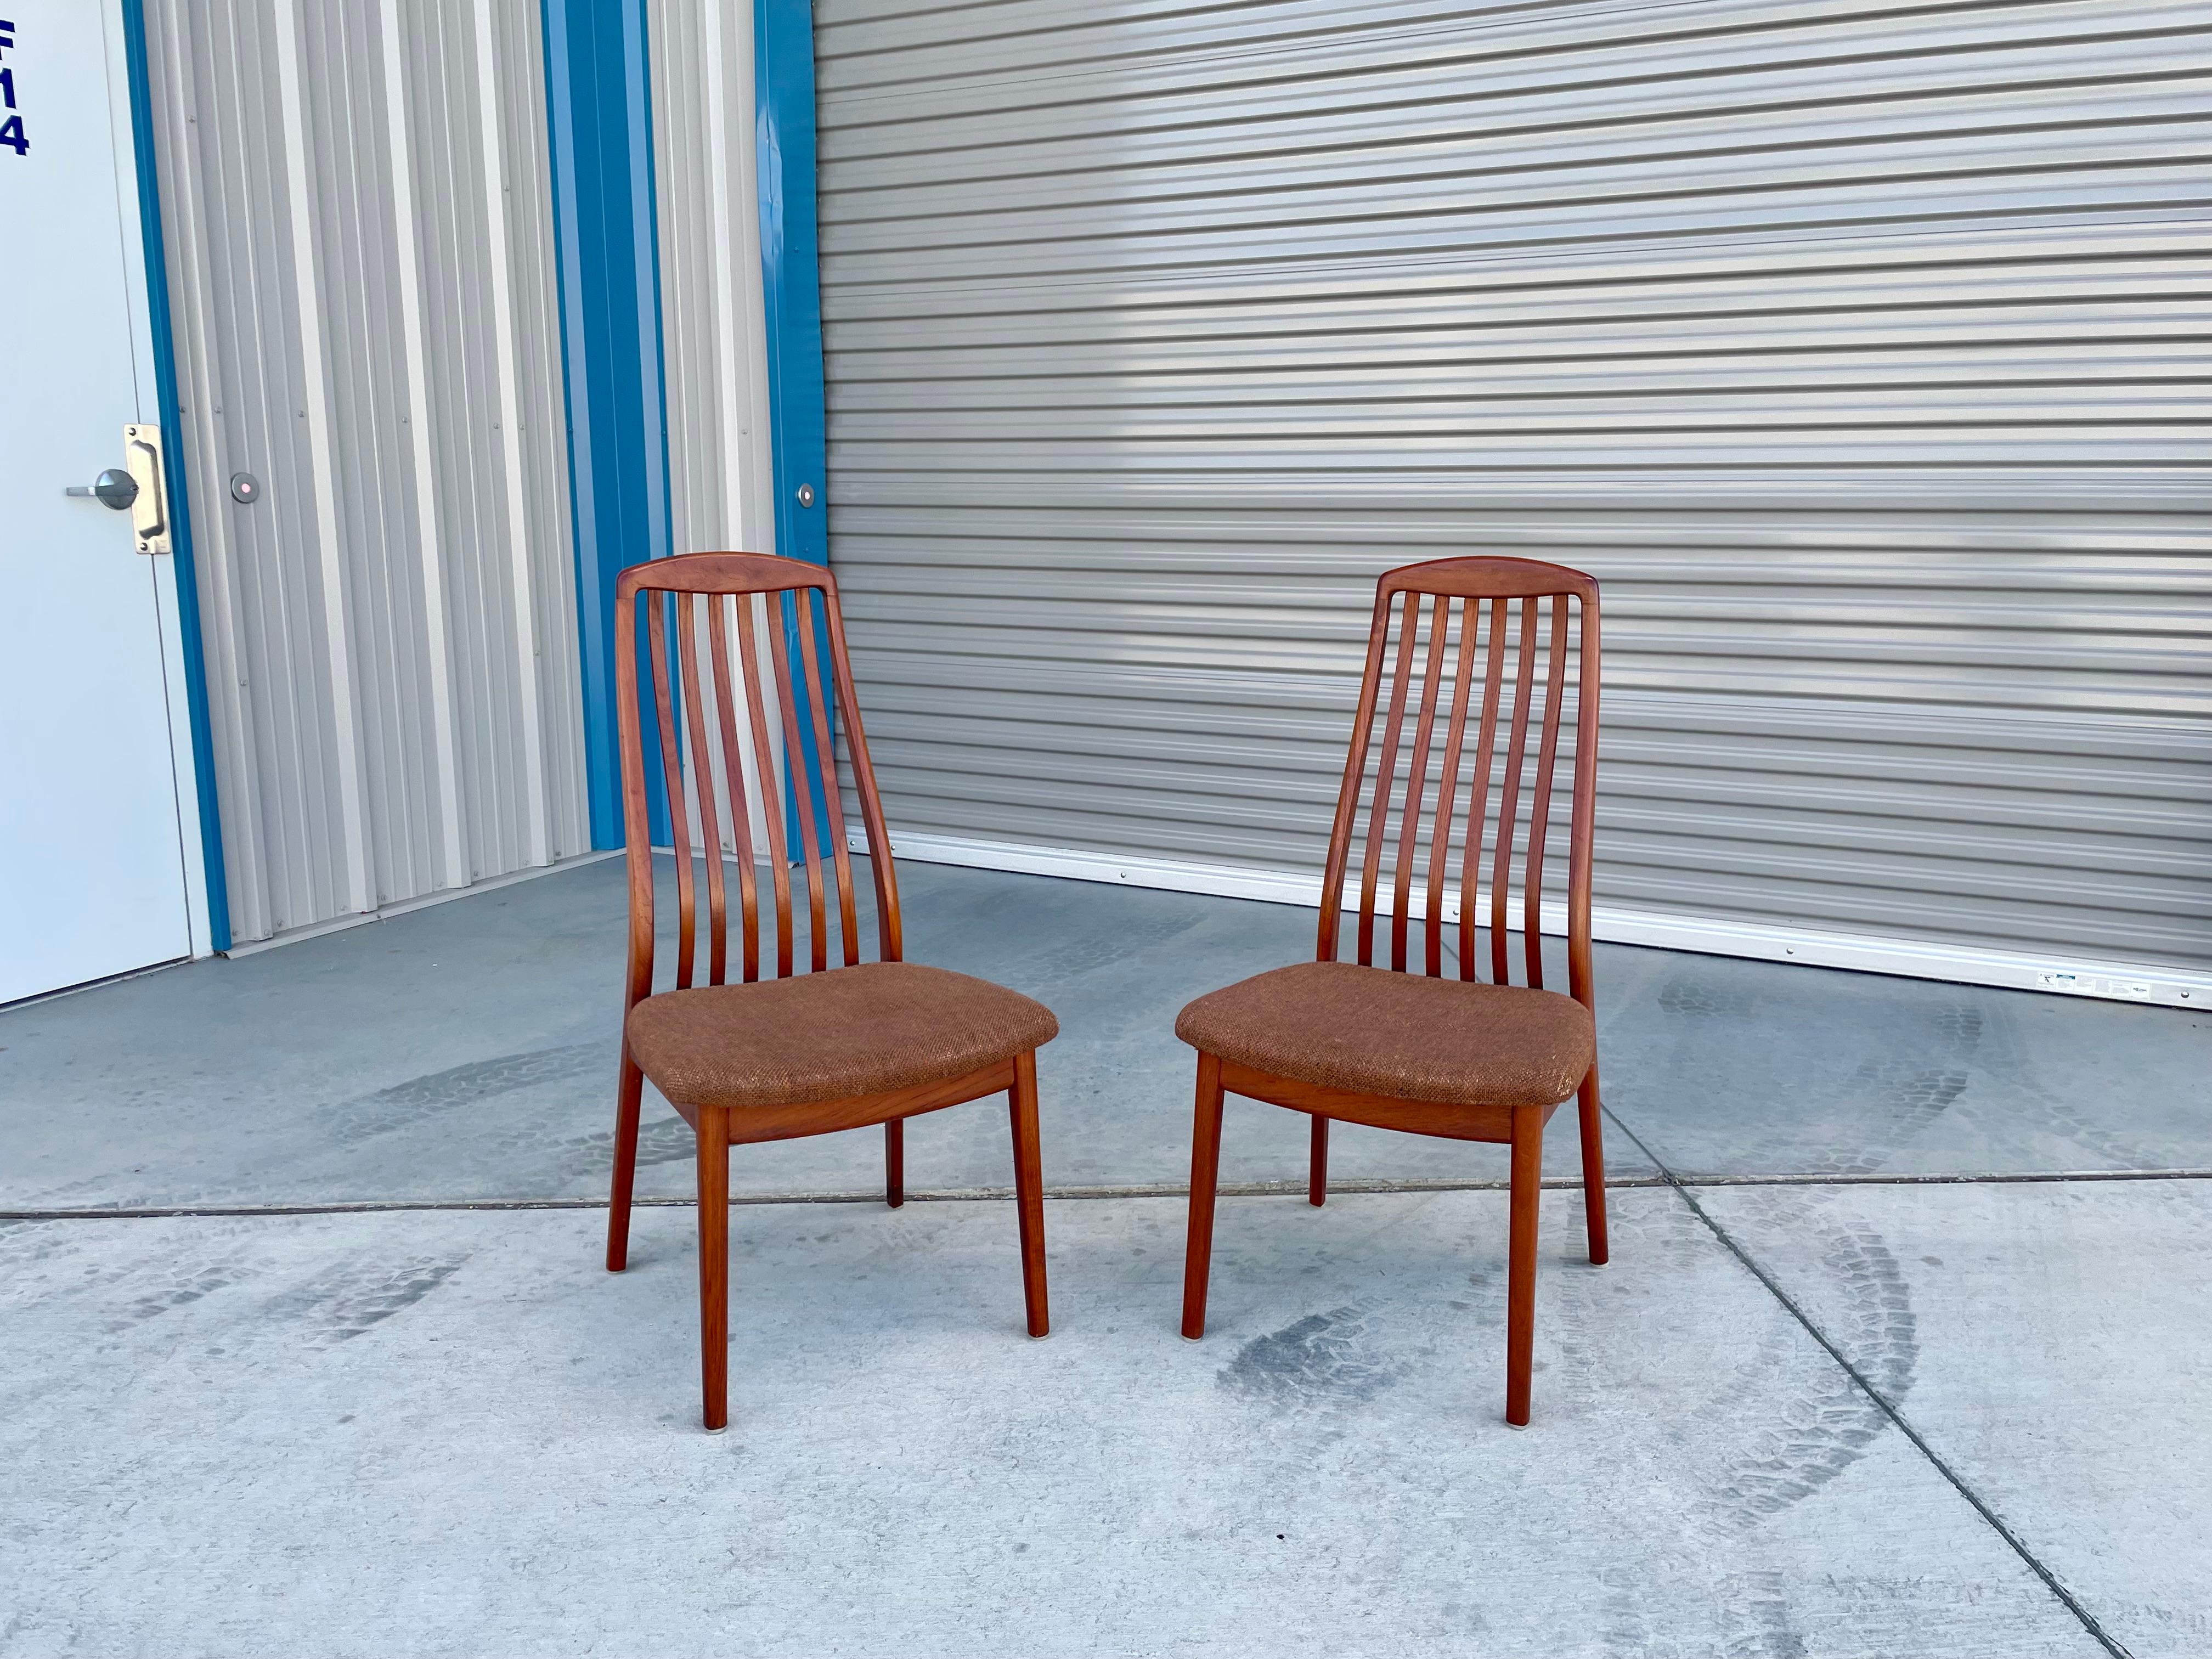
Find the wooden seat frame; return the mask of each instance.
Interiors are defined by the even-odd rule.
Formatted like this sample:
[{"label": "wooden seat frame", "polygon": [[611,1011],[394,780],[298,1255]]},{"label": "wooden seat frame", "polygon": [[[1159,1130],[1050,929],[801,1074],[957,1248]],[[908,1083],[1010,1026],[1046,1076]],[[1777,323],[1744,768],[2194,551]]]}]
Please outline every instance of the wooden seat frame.
[{"label": "wooden seat frame", "polygon": [[[663,787],[677,870],[678,923],[675,988],[692,987],[699,933],[693,852],[702,854],[707,903],[708,985],[726,982],[729,910],[720,793],[726,793],[738,889],[742,981],[761,977],[760,900],[773,895],[776,977],[793,975],[795,894],[783,824],[787,804],[795,815],[805,871],[813,972],[829,969],[824,882],[835,889],[845,966],[860,963],[855,891],[817,640],[817,621],[826,644],[874,881],[879,961],[902,961],[902,933],[895,870],[854,689],[836,582],[825,568],[770,555],[694,553],[626,568],[617,580],[616,617],[617,714],[629,899],[629,954],[623,1015],[654,993],[655,890],[638,653],[638,611],[644,611]],[[884,1125],[888,1205],[904,1203],[903,1120],[1001,1092],[1008,1094],[1028,1334],[1041,1339],[1049,1331],[1044,1255],[1035,1049],[952,1078],[887,1092],[755,1109],[671,1103],[696,1133],[703,1423],[712,1431],[727,1424],[728,1164],[730,1146]],[[624,1033],[621,1051],[606,1261],[610,1272],[625,1269],[644,1078]],[[768,880],[757,879],[728,647],[733,630],[763,811]],[[776,778],[750,596],[769,595],[768,659],[780,706],[788,793]],[[824,787],[808,787],[788,639],[795,641]],[[688,747],[679,742],[669,684],[671,607]],[[701,833],[695,850],[684,781],[688,769],[696,791]],[[704,599],[708,649],[702,653],[693,603]],[[719,735],[722,791],[708,761],[711,731]],[[726,615],[727,598],[737,599],[735,630]]]},{"label": "wooden seat frame", "polygon": [[[1316,958],[1337,961],[1343,895],[1394,618],[1402,611],[1379,762],[1371,788],[1358,908],[1356,961],[1372,967],[1381,855],[1394,803],[1400,816],[1390,926],[1390,969],[1407,972],[1412,879],[1422,821],[1431,822],[1424,919],[1426,973],[1441,977],[1443,909],[1481,613],[1489,613],[1460,888],[1458,978],[1475,980],[1474,929],[1512,603],[1518,601],[1518,657],[1491,869],[1489,928],[1493,983],[1510,982],[1509,902],[1530,723],[1538,611],[1548,601],[1550,631],[1540,751],[1533,772],[1522,889],[1527,984],[1541,989],[1541,884],[1570,641],[1570,602],[1581,611],[1567,896],[1569,994],[1594,1013],[1590,943],[1590,884],[1600,662],[1598,586],[1591,577],[1565,567],[1511,557],[1446,559],[1392,570],[1379,580],[1357,715],[1327,858]],[[1204,1334],[1224,1094],[1234,1093],[1310,1115],[1309,1202],[1325,1204],[1329,1121],[1339,1120],[1427,1135],[1510,1146],[1506,1421],[1517,1426],[1528,1422],[1543,1131],[1558,1104],[1502,1105],[1417,1101],[1328,1087],[1232,1063],[1201,1050],[1198,1061],[1182,1335],[1194,1340]],[[1598,1074],[1595,1060],[1577,1091],[1589,1261],[1608,1261]],[[1425,598],[1430,601],[1421,689],[1401,799],[1398,764]],[[1432,815],[1426,800],[1441,685],[1452,685]],[[1454,672],[1444,672],[1455,600],[1462,620]]]}]

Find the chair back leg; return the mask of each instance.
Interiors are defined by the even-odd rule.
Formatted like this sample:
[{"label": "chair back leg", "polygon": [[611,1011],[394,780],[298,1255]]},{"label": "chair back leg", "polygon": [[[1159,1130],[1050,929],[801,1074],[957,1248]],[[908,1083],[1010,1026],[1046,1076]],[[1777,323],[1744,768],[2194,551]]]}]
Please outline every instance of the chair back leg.
[{"label": "chair back leg", "polygon": [[702,1351],[702,1419],[706,1430],[717,1432],[726,1427],[728,1350],[728,1109],[703,1107],[697,1109],[696,1146]]},{"label": "chair back leg", "polygon": [[1316,1113],[1312,1118],[1310,1152],[1309,1203],[1316,1207],[1325,1206],[1327,1193],[1329,1132],[1329,1119]]},{"label": "chair back leg", "polygon": [[641,1103],[642,1075],[624,1042],[621,1047],[605,1266],[610,1272],[623,1272],[626,1266]]},{"label": "chair back leg", "polygon": [[1609,1250],[1600,1097],[1597,1072],[1594,1064],[1578,1092],[1578,1114],[1589,1259],[1593,1265],[1605,1265],[1609,1259]]},{"label": "chair back leg", "polygon": [[903,1119],[890,1119],[884,1124],[886,1176],[886,1202],[890,1208],[902,1207],[905,1200]]},{"label": "chair back leg", "polygon": [[1522,1106],[1514,1110],[1510,1158],[1507,1335],[1507,1422],[1516,1426],[1525,1426],[1529,1420],[1544,1108]]},{"label": "chair back leg", "polygon": [[1224,1096],[1218,1056],[1201,1052],[1198,1059],[1184,1300],[1182,1335],[1194,1341],[1204,1334],[1223,1118]]},{"label": "chair back leg", "polygon": [[1049,1325],[1044,1243],[1040,1143],[1035,1054],[1032,1049],[1016,1057],[1014,1082],[1009,1095],[1021,1254],[1028,1334],[1034,1339],[1048,1335]]}]

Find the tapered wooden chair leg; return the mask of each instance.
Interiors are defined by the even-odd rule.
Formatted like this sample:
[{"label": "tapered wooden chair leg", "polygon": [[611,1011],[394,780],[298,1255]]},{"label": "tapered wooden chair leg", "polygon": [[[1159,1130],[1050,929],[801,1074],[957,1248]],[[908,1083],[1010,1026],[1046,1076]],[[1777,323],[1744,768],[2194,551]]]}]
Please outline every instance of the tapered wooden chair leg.
[{"label": "tapered wooden chair leg", "polygon": [[1543,1121],[1541,1108],[1516,1108],[1511,1143],[1507,1328],[1507,1422],[1524,1427],[1529,1420]]},{"label": "tapered wooden chair leg", "polygon": [[1035,1053],[1031,1050],[1015,1058],[1015,1085],[1009,1091],[1020,1244],[1028,1333],[1032,1338],[1045,1338],[1049,1329]]},{"label": "tapered wooden chair leg", "polygon": [[721,1431],[727,1424],[728,1309],[728,1109],[702,1107],[697,1110],[696,1140],[703,1426],[709,1431]]},{"label": "tapered wooden chair leg", "polygon": [[641,1105],[642,1075],[624,1042],[622,1046],[605,1261],[609,1272],[623,1272],[626,1265]]},{"label": "tapered wooden chair leg", "polygon": [[1317,1207],[1325,1205],[1327,1192],[1329,1131],[1329,1120],[1316,1113],[1312,1118],[1310,1139],[1309,1195],[1310,1204]]},{"label": "tapered wooden chair leg", "polygon": [[902,1207],[905,1200],[903,1120],[893,1119],[884,1123],[886,1171],[886,1203],[890,1207]]},{"label": "tapered wooden chair leg", "polygon": [[1204,1334],[1213,1224],[1217,1194],[1224,1103],[1218,1057],[1201,1052],[1199,1056],[1194,1127],[1185,1289],[1182,1335],[1195,1340]]},{"label": "tapered wooden chair leg", "polygon": [[1595,1065],[1578,1091],[1578,1112],[1589,1255],[1592,1265],[1604,1265],[1609,1259],[1609,1250],[1600,1096]]}]

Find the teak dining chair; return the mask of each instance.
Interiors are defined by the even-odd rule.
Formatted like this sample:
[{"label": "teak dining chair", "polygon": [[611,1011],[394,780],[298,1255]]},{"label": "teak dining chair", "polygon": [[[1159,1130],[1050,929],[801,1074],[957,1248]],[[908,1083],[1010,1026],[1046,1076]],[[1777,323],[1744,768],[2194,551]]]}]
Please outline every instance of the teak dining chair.
[{"label": "teak dining chair", "polygon": [[[903,1119],[1003,1091],[1009,1095],[1028,1334],[1048,1333],[1034,1051],[1058,1033],[1054,1015],[1032,1000],[977,978],[903,961],[896,874],[854,690],[836,583],[825,568],[772,556],[729,552],[690,554],[627,568],[618,580],[616,617],[617,713],[629,890],[629,941],[607,1254],[610,1272],[625,1268],[643,1081],[649,1078],[696,1132],[704,1426],[726,1425],[729,1147],[883,1124],[888,1204],[903,1203]],[[677,893],[678,938],[672,989],[654,993],[655,883],[643,706],[650,696]],[[873,880],[878,960],[862,963],[854,872],[837,781],[817,629],[824,640]],[[803,862],[811,972],[794,976],[795,862]],[[708,940],[706,985],[695,987],[700,885],[694,857],[703,867]],[[729,877],[734,865],[739,928],[738,982],[729,982]],[[763,978],[763,900],[774,908],[774,977]],[[778,714],[784,761],[779,763],[764,696],[763,658]],[[836,915],[843,963],[828,965],[829,904]],[[650,658],[641,686],[637,624],[642,610]],[[799,859],[787,854],[786,814],[796,826]],[[739,727],[732,679],[741,685],[746,725]],[[671,678],[680,688],[682,732],[674,713]]]},{"label": "teak dining chair", "polygon": [[[1195,1340],[1204,1331],[1224,1091],[1311,1114],[1309,1201],[1324,1204],[1330,1120],[1510,1146],[1506,1420],[1528,1422],[1542,1134],[1557,1105],[1577,1095],[1590,1261],[1607,1261],[1590,952],[1590,868],[1599,687],[1599,605],[1595,580],[1565,567],[1515,558],[1469,556],[1400,568],[1380,579],[1353,733],[1328,847],[1316,961],[1271,971],[1197,999],[1180,1013],[1176,1031],[1199,1052],[1182,1335]],[[1570,996],[1544,989],[1540,922],[1569,659],[1577,659],[1566,890]],[[1351,848],[1364,797],[1366,809],[1353,963],[1337,959]],[[1521,885],[1527,986],[1510,984],[1509,892]],[[1388,969],[1375,965],[1379,874],[1393,839]],[[1491,983],[1477,978],[1475,934],[1486,843]],[[1425,975],[1408,970],[1408,928],[1425,847],[1421,900]],[[1457,951],[1443,950],[1443,928],[1455,850],[1459,867]],[[1387,659],[1390,684],[1370,766]],[[1539,659],[1543,665],[1540,719],[1534,718]],[[1503,772],[1493,805],[1493,759]]]}]

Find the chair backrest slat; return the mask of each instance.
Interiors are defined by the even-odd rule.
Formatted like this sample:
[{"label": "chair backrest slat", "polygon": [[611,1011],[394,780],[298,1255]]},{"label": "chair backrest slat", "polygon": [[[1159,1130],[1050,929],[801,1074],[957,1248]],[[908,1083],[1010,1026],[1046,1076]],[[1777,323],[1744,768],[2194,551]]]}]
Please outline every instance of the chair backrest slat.
[{"label": "chair backrest slat", "polygon": [[835,750],[826,707],[825,687],[819,668],[811,592],[802,589],[794,596],[799,612],[798,630],[817,752],[820,757],[826,821],[824,833],[834,860],[844,960],[848,966],[860,962],[856,904],[839,782],[835,766]]},{"label": "chair backrest slat", "polygon": [[845,722],[847,751],[862,811],[864,836],[871,852],[871,865],[878,900],[879,958],[887,962],[902,959],[902,928],[891,843],[884,818],[880,799],[868,754],[858,701],[854,690],[841,611],[834,600],[834,588],[825,591],[826,621],[831,645],[830,663]]},{"label": "chair backrest slat", "polygon": [[697,644],[697,621],[690,592],[673,595],[687,739],[695,759],[693,772],[705,866],[708,921],[708,985],[720,985],[725,981],[726,964],[726,901],[717,795],[711,770],[704,765],[710,752],[701,691]]},{"label": "chair backrest slat", "polygon": [[1568,639],[1568,605],[1564,595],[1548,599],[1551,617],[1540,750],[1534,785],[1523,878],[1523,923],[1526,983],[1535,989],[1543,988],[1541,951],[1541,889],[1557,760]]},{"label": "chair backrest slat", "polygon": [[[1437,817],[1432,834],[1427,878],[1425,915],[1425,972],[1433,978],[1442,975],[1442,939],[1450,842],[1456,816],[1457,793],[1480,612],[1484,601],[1476,597],[1457,600],[1461,614],[1458,651],[1452,700],[1437,788]],[[1441,596],[1439,605],[1452,605],[1452,596]]]},{"label": "chair backrest slat", "polygon": [[1504,596],[1490,599],[1484,656],[1484,695],[1480,714],[1475,766],[1470,793],[1470,812],[1462,863],[1460,942],[1460,977],[1469,981],[1476,978],[1474,950],[1476,895],[1489,813],[1489,795],[1500,702],[1508,601]]},{"label": "chair backrest slat", "polygon": [[[630,873],[631,957],[628,991],[631,1003],[653,990],[655,877],[643,709],[650,701],[677,892],[676,988],[690,988],[698,975],[700,884],[691,865],[704,857],[706,982],[725,984],[732,973],[727,857],[737,858],[738,970],[749,983],[763,972],[762,911],[774,896],[777,977],[793,972],[797,899],[791,865],[805,862],[812,971],[830,971],[827,885],[834,885],[842,966],[862,959],[853,851],[864,847],[873,870],[880,959],[898,960],[902,937],[896,879],[878,791],[860,723],[835,582],[821,568],[757,554],[696,554],[631,568],[618,582],[617,660],[624,820]],[[853,841],[839,783],[839,742],[859,799],[860,840]],[[790,848],[785,814],[794,822],[800,846]],[[733,679],[744,686],[744,715],[739,719]],[[763,619],[769,627],[765,651],[757,638]],[[770,868],[763,881],[755,862],[763,858]]]},{"label": "chair backrest slat", "polygon": [[1493,983],[1505,984],[1509,978],[1507,928],[1513,854],[1519,821],[1519,803],[1534,675],[1533,641],[1535,605],[1533,597],[1523,597],[1519,606],[1519,638],[1510,731],[1506,748],[1492,861],[1491,918],[1491,940]]},{"label": "chair backrest slat", "polygon": [[[1434,720],[1444,657],[1449,596],[1437,596],[1429,608],[1428,648],[1423,671],[1419,709],[1410,759],[1405,801],[1401,815],[1401,830],[1394,890],[1391,966],[1397,970],[1405,970],[1414,854],[1423,817]],[[1418,617],[1419,595],[1408,596],[1413,609],[1407,622],[1409,641]],[[1437,896],[1431,893],[1426,908],[1434,913]]]},{"label": "chair backrest slat", "polygon": [[[1371,966],[1377,900],[1392,906],[1389,969],[1407,969],[1412,908],[1423,906],[1425,972],[1441,976],[1449,957],[1443,939],[1452,854],[1459,853],[1457,975],[1476,979],[1477,937],[1487,911],[1491,978],[1510,983],[1512,894],[1517,880],[1525,982],[1541,988],[1544,894],[1565,708],[1571,697],[1576,708],[1566,882],[1571,993],[1589,1001],[1589,898],[1599,670],[1597,584],[1581,572],[1531,560],[1480,557],[1437,561],[1388,572],[1379,582],[1360,696],[1332,835],[1317,945],[1320,959],[1336,960],[1352,848],[1363,805],[1366,815],[1357,902],[1356,960]],[[1415,886],[1425,835],[1425,885]],[[1385,861],[1391,866],[1387,900],[1381,882]]]},{"label": "chair backrest slat", "polygon": [[[758,611],[749,594],[740,597],[739,661],[747,698],[748,720],[763,799],[763,817],[775,911],[778,977],[788,976],[793,972],[793,903],[775,750],[763,703],[763,678],[757,647]],[[771,605],[769,621],[772,629],[777,622]]]},{"label": "chair backrest slat", "polygon": [[718,594],[708,595],[708,652],[720,743],[720,755],[732,808],[732,821],[740,896],[741,972],[744,982],[754,982],[758,979],[757,890],[749,798],[744,766],[745,750],[739,737],[731,687],[730,639],[725,613],[732,602],[739,607],[744,627],[751,628],[751,598]]},{"label": "chair backrest slat", "polygon": [[807,748],[800,735],[786,636],[797,608],[795,599],[781,596],[770,618],[770,652],[785,741],[785,769],[796,815],[805,872],[810,921],[811,969],[822,972],[827,964],[823,881],[816,814],[804,762]]},{"label": "chair backrest slat", "polygon": [[690,844],[680,757],[667,680],[668,649],[664,605],[657,594],[647,608],[648,643],[664,781],[664,798],[672,830],[672,844],[681,855],[676,860],[679,919],[679,939],[677,960],[677,988],[688,988],[692,983],[696,933],[696,907],[693,874],[688,852]]},{"label": "chair backrest slat", "polygon": [[1363,965],[1371,964],[1376,893],[1388,817],[1395,790],[1400,732],[1409,691],[1410,670],[1414,653],[1413,629],[1419,603],[1417,594],[1407,599],[1405,624],[1395,631],[1396,659],[1390,699],[1383,728],[1383,742],[1376,776],[1368,834],[1363,854],[1361,900],[1357,944],[1357,960]]}]

